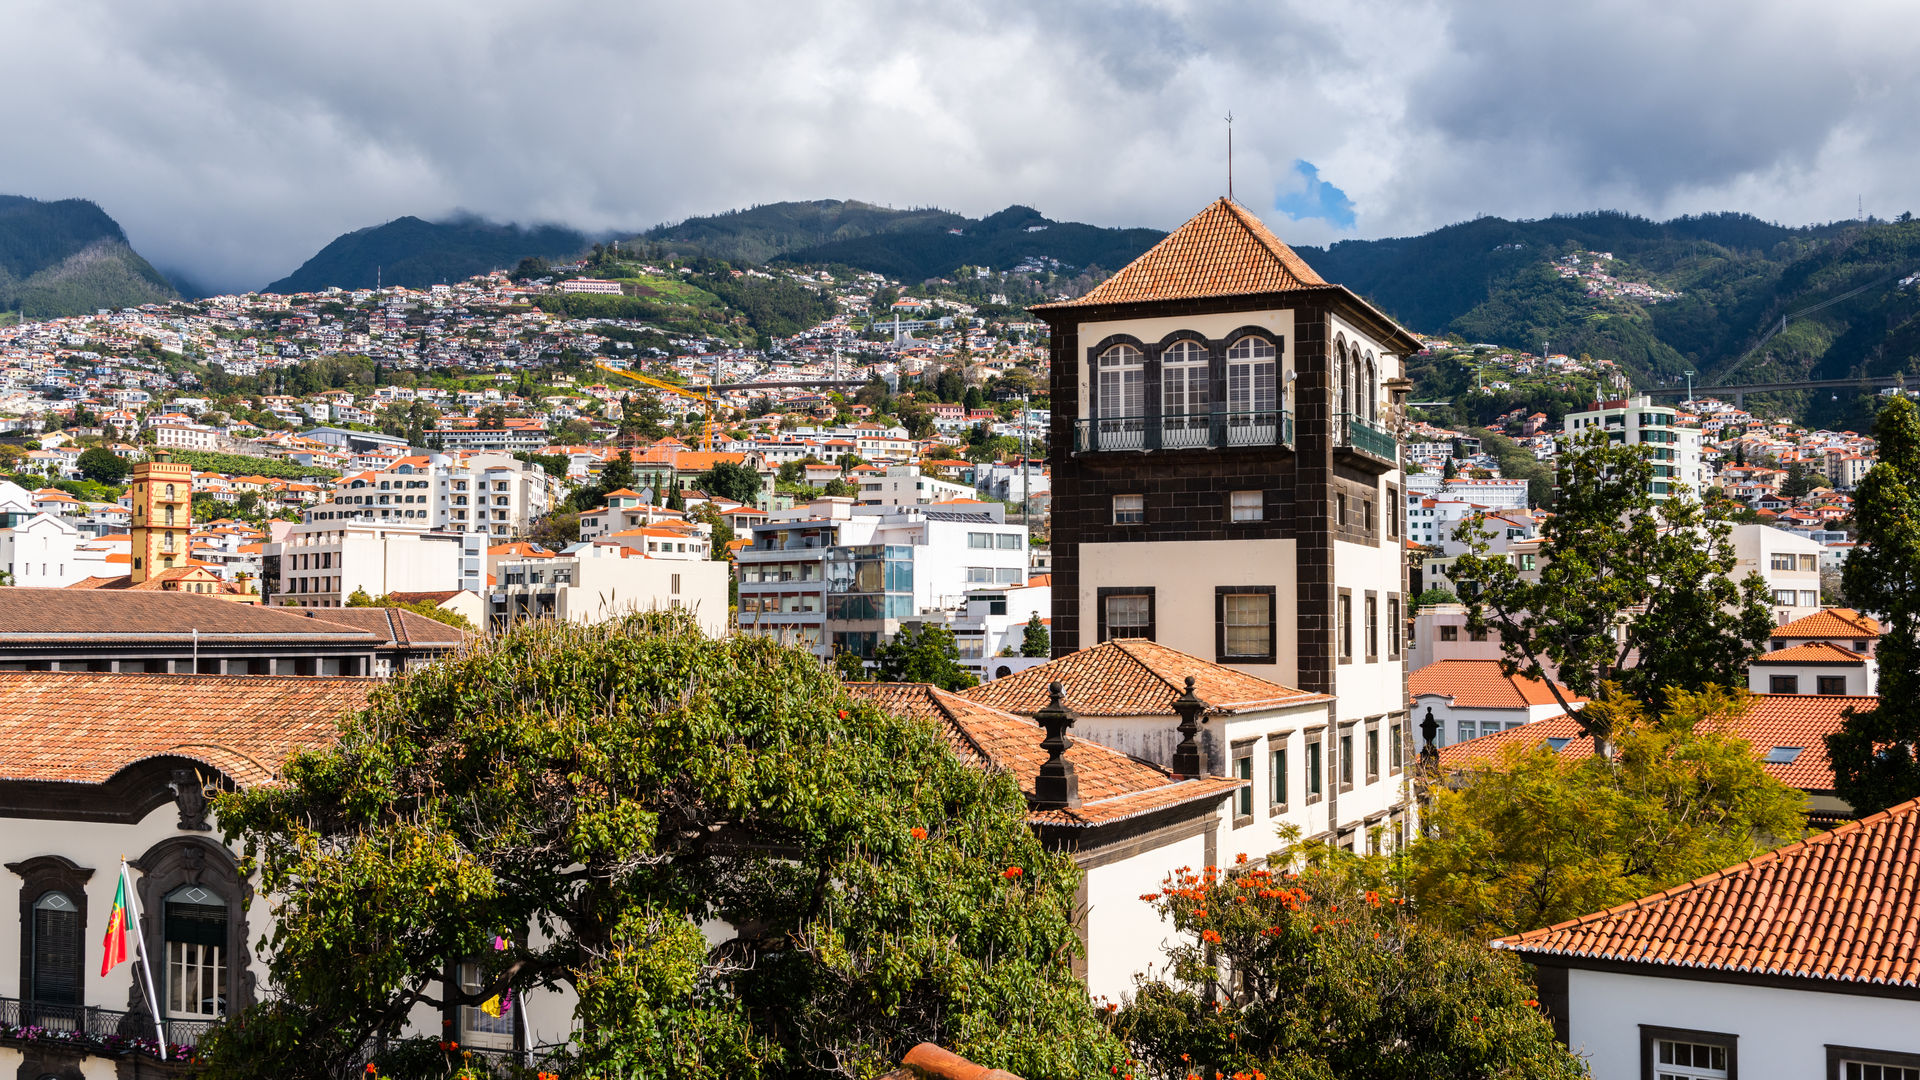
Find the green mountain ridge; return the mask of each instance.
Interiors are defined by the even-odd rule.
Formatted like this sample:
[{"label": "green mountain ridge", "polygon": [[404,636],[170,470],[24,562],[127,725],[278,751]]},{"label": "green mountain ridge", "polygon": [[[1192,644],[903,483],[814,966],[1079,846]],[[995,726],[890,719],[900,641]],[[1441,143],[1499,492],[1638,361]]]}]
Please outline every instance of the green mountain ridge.
[{"label": "green mountain ridge", "polygon": [[174,299],[179,295],[165,277],[131,248],[121,227],[95,203],[81,199],[43,201],[20,196],[0,196],[0,310],[14,311],[32,319],[91,313],[97,309],[135,306]]},{"label": "green mountain ridge", "polygon": [[[1612,359],[1642,388],[1675,380],[1691,369],[1697,386],[1920,373],[1920,293],[1897,283],[1920,268],[1920,222],[1847,222],[1793,228],[1734,213],[1706,215],[1656,222],[1620,213],[1599,212],[1526,221],[1480,218],[1414,237],[1336,243],[1328,248],[1301,247],[1298,252],[1329,280],[1347,285],[1416,331],[1537,352],[1548,342],[1554,352]],[[1562,279],[1553,260],[1575,252],[1610,252],[1615,280],[1642,282],[1680,295],[1656,303],[1622,296],[1589,296],[1579,281]],[[1859,394],[1777,394],[1761,403],[1817,421],[1859,421]],[[1434,378],[1415,393],[1445,394],[1462,384],[1457,371],[1451,378]],[[1784,315],[1787,329],[1768,337]]]},{"label": "green mountain ridge", "polygon": [[845,265],[913,283],[951,274],[962,265],[1008,270],[1027,259],[1051,259],[1075,271],[1097,266],[1111,272],[1133,259],[1166,234],[1147,228],[1116,229],[1048,219],[1030,207],[1016,205],[978,220],[940,209],[895,210],[857,201],[819,200],[776,203],[657,227],[635,238],[675,254],[699,254],[735,262]]},{"label": "green mountain ridge", "polygon": [[319,291],[329,287],[357,289],[383,284],[419,288],[458,281],[497,269],[509,269],[525,257],[574,258],[591,243],[586,234],[562,226],[498,224],[473,217],[433,223],[410,215],[338,236],[289,275],[266,286],[262,291],[281,294]]}]

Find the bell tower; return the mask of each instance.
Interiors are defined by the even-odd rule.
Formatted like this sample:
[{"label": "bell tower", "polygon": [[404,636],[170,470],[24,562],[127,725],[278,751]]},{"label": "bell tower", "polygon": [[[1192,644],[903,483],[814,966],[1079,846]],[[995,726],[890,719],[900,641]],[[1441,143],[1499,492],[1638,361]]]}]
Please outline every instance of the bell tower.
[{"label": "bell tower", "polygon": [[131,584],[139,584],[162,571],[187,565],[191,520],[192,470],[190,465],[174,463],[168,450],[156,450],[150,460],[136,465],[131,482],[132,542]]}]

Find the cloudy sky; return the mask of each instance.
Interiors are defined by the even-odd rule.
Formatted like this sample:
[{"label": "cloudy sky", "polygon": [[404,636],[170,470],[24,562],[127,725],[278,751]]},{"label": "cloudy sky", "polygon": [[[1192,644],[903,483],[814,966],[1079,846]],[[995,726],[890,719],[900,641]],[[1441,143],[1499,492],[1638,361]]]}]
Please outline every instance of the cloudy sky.
[{"label": "cloudy sky", "polygon": [[693,4],[488,0],[107,3],[100,0],[0,0],[1,193],[97,200],[155,263],[218,289],[254,288],[287,273],[338,233],[408,214],[436,218],[461,209],[499,220],[631,229],[760,202],[824,197],[947,207],[976,217],[1018,201],[1057,219],[1171,228],[1224,189],[1224,114],[1234,115],[1236,197],[1301,244],[1413,233],[1483,213],[1514,217],[1612,207],[1658,216],[1731,208],[1792,224],[1919,208],[1919,6],[1908,0],[1658,0],[1389,2],[1304,0],[1047,0],[705,1]]}]

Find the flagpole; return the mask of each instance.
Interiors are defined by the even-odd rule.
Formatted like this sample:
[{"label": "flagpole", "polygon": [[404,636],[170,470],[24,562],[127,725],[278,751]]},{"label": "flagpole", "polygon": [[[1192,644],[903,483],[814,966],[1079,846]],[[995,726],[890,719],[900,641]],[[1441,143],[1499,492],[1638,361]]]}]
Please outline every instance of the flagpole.
[{"label": "flagpole", "polygon": [[137,901],[136,891],[132,886],[127,863],[123,856],[120,870],[122,886],[125,890],[138,957],[143,975],[147,999],[155,1025],[159,1057],[163,1062],[168,1058],[162,1018],[158,1006],[152,974],[151,960],[145,942],[144,930]]}]

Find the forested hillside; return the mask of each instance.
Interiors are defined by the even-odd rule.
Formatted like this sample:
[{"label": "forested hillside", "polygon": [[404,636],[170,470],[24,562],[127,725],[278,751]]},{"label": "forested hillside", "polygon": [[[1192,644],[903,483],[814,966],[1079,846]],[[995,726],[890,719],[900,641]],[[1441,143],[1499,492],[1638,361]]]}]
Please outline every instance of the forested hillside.
[{"label": "forested hillside", "polygon": [[[1299,252],[1328,279],[1350,286],[1418,332],[1451,334],[1507,347],[1591,355],[1616,360],[1641,387],[1694,371],[1698,385],[1913,372],[1920,353],[1920,295],[1901,279],[1920,270],[1920,222],[1879,222],[1788,228],[1738,214],[1715,214],[1657,222],[1617,213],[1592,213],[1518,222],[1486,217],[1410,238],[1341,242],[1327,249],[1302,247]],[[1562,277],[1556,262],[1578,253],[1584,266],[1604,266],[1615,282],[1642,285],[1664,295],[1653,301],[1628,295],[1591,295],[1582,279]],[[1827,394],[1821,403],[1805,395],[1785,395],[1774,404],[1814,415],[1848,395]]]},{"label": "forested hillside", "polygon": [[1048,219],[1032,208],[1015,205],[978,221],[938,209],[895,210],[852,201],[821,200],[813,202],[777,203],[656,228],[636,239],[652,252],[705,255],[743,265],[778,261],[787,264],[836,264],[879,273],[910,283],[950,275],[962,265],[1008,270],[1026,260],[1053,260],[1070,272],[1097,266],[1110,272],[1131,261],[1165,234],[1153,229],[1113,229]]},{"label": "forested hillside", "polygon": [[275,293],[312,292],[332,286],[344,288],[370,288],[380,283],[418,288],[457,281],[496,269],[508,269],[529,256],[569,258],[579,255],[590,242],[584,234],[563,227],[503,225],[472,218],[436,223],[409,216],[339,236],[292,273],[262,290]]},{"label": "forested hillside", "polygon": [[882,234],[939,231],[967,226],[968,220],[956,213],[932,208],[900,210],[852,200],[818,200],[775,203],[658,226],[636,238],[666,253],[707,256],[742,265],[760,264],[794,251]]},{"label": "forested hillside", "polygon": [[17,196],[0,196],[0,310],[16,311],[30,318],[92,313],[95,309],[131,306],[175,298],[177,294],[166,278],[130,248],[122,228],[96,204],[80,198],[48,202]]}]

